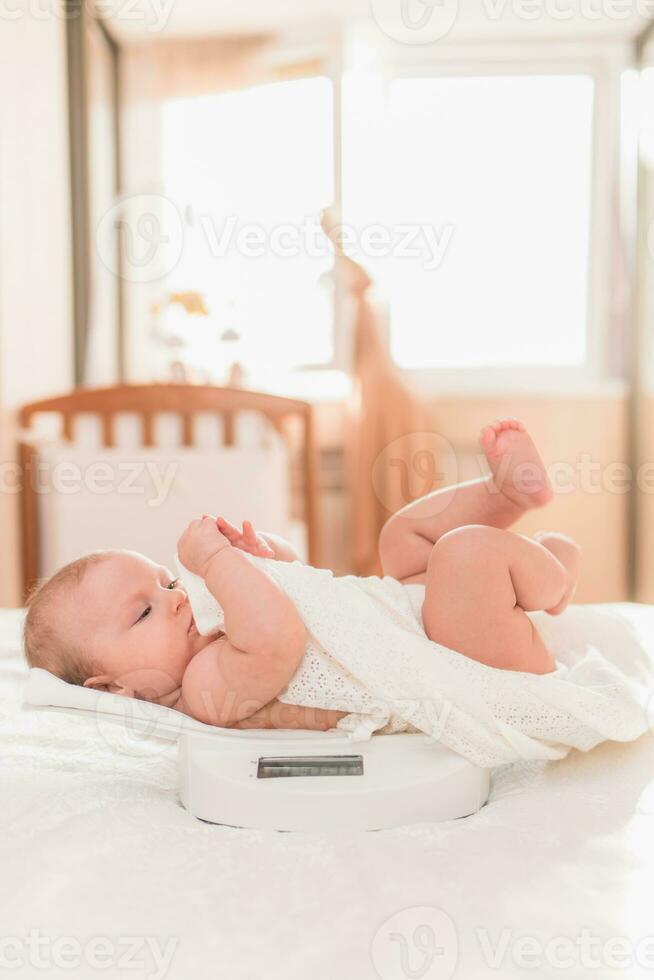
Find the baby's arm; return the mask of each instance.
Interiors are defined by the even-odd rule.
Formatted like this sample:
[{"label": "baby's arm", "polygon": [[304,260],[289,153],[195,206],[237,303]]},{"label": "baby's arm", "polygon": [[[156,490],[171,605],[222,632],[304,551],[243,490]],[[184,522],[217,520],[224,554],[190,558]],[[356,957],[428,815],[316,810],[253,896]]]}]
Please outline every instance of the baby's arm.
[{"label": "baby's arm", "polygon": [[214,518],[207,517],[190,525],[178,544],[180,560],[189,570],[201,575],[224,611],[226,635],[218,638],[193,657],[183,675],[181,700],[175,707],[208,724],[230,727],[249,717],[271,701],[284,689],[295,672],[304,654],[307,638],[306,629],[291,600],[266,574],[256,567],[219,532]]}]

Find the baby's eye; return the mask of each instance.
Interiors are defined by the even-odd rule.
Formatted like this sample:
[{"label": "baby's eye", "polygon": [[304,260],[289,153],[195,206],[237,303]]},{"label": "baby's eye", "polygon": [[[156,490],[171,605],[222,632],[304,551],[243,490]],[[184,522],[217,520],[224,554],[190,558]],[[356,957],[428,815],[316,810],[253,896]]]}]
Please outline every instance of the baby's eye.
[{"label": "baby's eye", "polygon": [[139,622],[147,617],[151,611],[152,607],[149,604],[136,622]]},{"label": "baby's eye", "polygon": [[166,587],[171,590],[175,588],[179,585],[179,579],[175,579]]}]

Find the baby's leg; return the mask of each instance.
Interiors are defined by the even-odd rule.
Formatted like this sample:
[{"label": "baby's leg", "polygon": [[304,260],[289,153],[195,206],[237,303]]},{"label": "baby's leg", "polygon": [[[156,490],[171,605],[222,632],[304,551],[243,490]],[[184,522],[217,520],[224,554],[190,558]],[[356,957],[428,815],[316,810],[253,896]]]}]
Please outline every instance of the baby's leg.
[{"label": "baby's leg", "polygon": [[557,615],[564,611],[574,597],[579,576],[581,561],[581,550],[578,544],[570,537],[559,532],[546,532],[542,531],[534,535],[534,540],[550,551],[568,569],[569,585],[560,602],[554,607],[546,610],[552,615]]},{"label": "baby's leg", "polygon": [[425,601],[421,612],[428,638],[492,667],[542,674],[555,670],[555,662],[525,611],[537,610],[560,611],[567,595],[571,593],[571,578],[576,579],[577,567],[569,567],[541,544],[510,532],[479,525],[471,525],[448,532],[434,545],[428,564]]},{"label": "baby's leg", "polygon": [[543,463],[531,438],[520,421],[509,419],[485,427],[481,435],[481,444],[491,471],[491,476],[435,491],[405,506],[390,518],[382,530],[379,541],[379,551],[384,573],[405,582],[425,582],[427,565],[433,545],[443,534],[462,525],[479,524],[504,529],[516,522],[527,509],[547,503],[551,498],[552,492]]}]

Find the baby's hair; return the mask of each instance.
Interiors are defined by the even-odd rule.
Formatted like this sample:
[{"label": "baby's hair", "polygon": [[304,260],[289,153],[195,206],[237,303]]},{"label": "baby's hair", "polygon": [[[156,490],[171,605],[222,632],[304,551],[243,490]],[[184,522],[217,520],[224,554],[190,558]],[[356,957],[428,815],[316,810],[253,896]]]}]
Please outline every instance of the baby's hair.
[{"label": "baby's hair", "polygon": [[25,657],[29,666],[43,668],[69,683],[82,686],[88,678],[99,672],[99,667],[91,661],[87,651],[83,650],[72,640],[65,638],[57,627],[53,610],[59,600],[80,585],[89,567],[100,563],[114,556],[116,551],[106,550],[93,552],[66,565],[49,578],[43,580],[34,587],[27,600],[27,611],[23,631]]}]

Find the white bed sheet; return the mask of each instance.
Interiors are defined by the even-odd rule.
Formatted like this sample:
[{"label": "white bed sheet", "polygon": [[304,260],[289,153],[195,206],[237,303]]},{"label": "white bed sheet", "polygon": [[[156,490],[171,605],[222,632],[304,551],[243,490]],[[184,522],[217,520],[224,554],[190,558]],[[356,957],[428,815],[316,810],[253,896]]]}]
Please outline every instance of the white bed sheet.
[{"label": "white bed sheet", "polygon": [[[520,764],[495,771],[490,801],[478,814],[463,820],[364,834],[312,835],[249,831],[203,824],[187,814],[176,797],[175,747],[123,741],[122,729],[83,717],[21,709],[26,674],[19,643],[20,612],[0,611],[0,868],[0,939],[14,938],[0,953],[22,965],[6,974],[15,977],[161,977],[140,941],[146,938],[173,951],[167,980],[368,980],[513,978],[652,977],[654,944],[642,942],[654,933],[654,737],[630,745],[606,744],[585,755],[575,752],[562,762]],[[41,947],[50,969],[38,969],[26,940],[31,929],[40,938],[73,937],[80,945],[64,966],[51,944]],[[93,969],[88,962],[91,939],[108,939],[107,969]],[[436,926],[436,953],[429,953],[430,928]],[[135,937],[130,954],[126,938]],[[638,606],[629,611],[637,622]]]}]

